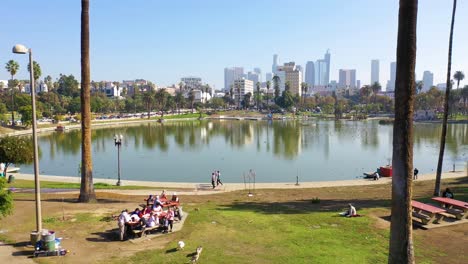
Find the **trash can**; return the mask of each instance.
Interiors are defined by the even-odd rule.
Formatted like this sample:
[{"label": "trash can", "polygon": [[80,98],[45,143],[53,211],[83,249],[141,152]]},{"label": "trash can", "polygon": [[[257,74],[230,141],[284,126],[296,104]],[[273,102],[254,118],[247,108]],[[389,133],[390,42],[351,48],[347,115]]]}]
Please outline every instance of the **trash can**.
[{"label": "trash can", "polygon": [[9,175],[8,179],[8,183],[13,183],[15,179],[13,175]]},{"label": "trash can", "polygon": [[34,231],[33,230],[30,234],[30,241],[33,246],[36,245],[37,241],[41,240],[40,239],[40,232]]},{"label": "trash can", "polygon": [[43,235],[43,239],[45,246],[45,248],[49,251],[54,251],[56,249],[55,238],[55,232],[53,231],[49,231],[44,237]]}]

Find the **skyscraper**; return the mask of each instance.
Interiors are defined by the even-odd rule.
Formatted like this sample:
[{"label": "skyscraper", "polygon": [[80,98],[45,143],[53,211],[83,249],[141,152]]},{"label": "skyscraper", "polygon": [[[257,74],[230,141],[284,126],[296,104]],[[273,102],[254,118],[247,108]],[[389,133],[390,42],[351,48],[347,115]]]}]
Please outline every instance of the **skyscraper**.
[{"label": "skyscraper", "polygon": [[277,71],[277,67],[279,66],[279,59],[277,54],[274,54],[273,57],[272,71],[273,75],[275,75]]},{"label": "skyscraper", "polygon": [[253,71],[255,72],[248,72],[247,77],[247,79],[252,81],[254,85],[255,86],[257,82],[260,82],[260,76],[257,72]]},{"label": "skyscraper", "polygon": [[396,62],[391,62],[390,65],[390,78],[389,82],[387,86],[387,91],[393,91],[395,90],[396,72]]},{"label": "skyscraper", "polygon": [[325,61],[327,65],[326,66],[326,71],[325,76],[324,85],[328,85],[330,80],[330,62],[331,56],[329,52],[329,50],[327,50],[325,55],[324,58]]},{"label": "skyscraper", "polygon": [[258,76],[258,82],[262,82],[262,76],[261,72],[262,73],[260,68],[256,67],[258,68],[254,68],[254,72],[258,74],[259,78]]},{"label": "skyscraper", "polygon": [[370,85],[372,85],[376,82],[379,82],[379,60],[375,59],[376,60],[371,60],[371,81]]},{"label": "skyscraper", "polygon": [[313,87],[315,84],[315,73],[314,62],[312,61],[308,61],[306,64],[305,82],[307,83],[310,88],[314,88]]},{"label": "skyscraper", "polygon": [[340,69],[339,72],[339,80],[338,87],[341,88],[355,88],[356,86],[356,70],[354,69],[348,69],[350,70],[344,69]]},{"label": "skyscraper", "polygon": [[[289,88],[291,93],[293,94],[297,94],[300,96],[302,93],[301,89],[302,77],[302,72],[298,69],[294,62],[290,62],[288,63],[284,63],[284,65],[278,67],[278,76],[284,74],[284,79],[282,82],[280,76],[280,80],[283,86],[287,81],[289,84]],[[284,90],[285,86],[284,88],[280,88],[280,90]]]},{"label": "skyscraper", "polygon": [[224,71],[224,88],[227,92],[228,91],[230,90],[230,86],[233,85],[235,80],[240,79],[244,76],[244,71],[243,67],[232,67],[228,68],[225,68]]},{"label": "skyscraper", "polygon": [[326,80],[327,72],[326,72],[328,67],[327,66],[327,62],[324,60],[317,60],[315,64],[315,85],[318,86],[324,86],[328,85],[328,82]]},{"label": "skyscraper", "polygon": [[423,85],[422,91],[426,92],[427,91],[433,86],[433,73],[429,71],[424,71],[423,76],[423,81],[422,79]]}]

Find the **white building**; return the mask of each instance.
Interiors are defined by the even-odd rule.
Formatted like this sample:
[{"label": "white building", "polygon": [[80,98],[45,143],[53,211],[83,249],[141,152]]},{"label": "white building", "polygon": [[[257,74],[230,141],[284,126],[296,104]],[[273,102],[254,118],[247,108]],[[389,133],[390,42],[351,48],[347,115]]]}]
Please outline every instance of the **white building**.
[{"label": "white building", "polygon": [[379,60],[375,59],[376,60],[371,60],[371,81],[370,85],[372,85],[376,82],[380,83],[379,82]]},{"label": "white building", "polygon": [[107,82],[106,84],[105,91],[107,97],[120,97],[122,92],[123,88],[118,86],[111,82]]},{"label": "white building", "polygon": [[430,90],[430,89],[433,85],[433,73],[429,71],[424,71],[423,76],[423,81],[422,79],[423,85],[422,91],[426,92],[426,91]]},{"label": "white building", "polygon": [[244,79],[238,79],[234,81],[234,92],[233,90],[234,98],[235,102],[238,102],[239,98],[239,96],[241,101],[242,101],[245,95],[250,92],[252,95],[253,98],[254,88],[254,86],[253,81],[242,78]]},{"label": "white building", "polygon": [[4,87],[2,88],[4,89],[8,88],[8,81],[6,80],[0,80],[0,87]]}]

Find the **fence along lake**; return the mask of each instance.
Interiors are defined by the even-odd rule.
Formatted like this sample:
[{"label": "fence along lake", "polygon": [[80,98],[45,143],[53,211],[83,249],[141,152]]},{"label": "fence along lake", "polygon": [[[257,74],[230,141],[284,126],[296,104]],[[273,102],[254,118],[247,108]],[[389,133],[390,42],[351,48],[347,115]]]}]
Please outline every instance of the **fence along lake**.
[{"label": "fence along lake", "polygon": [[[161,124],[153,122],[93,129],[92,140],[93,174],[95,178],[117,179],[117,149],[113,139],[115,134],[123,134],[123,139],[120,156],[122,181],[131,180],[178,182],[209,182],[212,170],[220,170],[222,182],[243,182],[243,176],[251,169],[256,172],[256,182],[295,182],[298,175],[300,182],[356,179],[362,176],[363,172],[375,171],[377,167],[391,163],[393,126],[389,125],[380,125],[377,120],[359,121],[325,121],[321,120],[281,121],[247,121],[197,120],[195,121],[172,121]],[[81,130],[72,130],[67,132],[57,132],[41,135],[38,139],[40,151],[40,174],[78,177],[81,158]],[[422,174],[436,171],[440,142],[441,124],[415,123],[414,144],[414,165]],[[452,170],[454,163],[457,169],[462,171],[468,159],[468,124],[449,124],[444,161],[444,171]],[[21,173],[33,173],[32,165],[21,165]]]}]

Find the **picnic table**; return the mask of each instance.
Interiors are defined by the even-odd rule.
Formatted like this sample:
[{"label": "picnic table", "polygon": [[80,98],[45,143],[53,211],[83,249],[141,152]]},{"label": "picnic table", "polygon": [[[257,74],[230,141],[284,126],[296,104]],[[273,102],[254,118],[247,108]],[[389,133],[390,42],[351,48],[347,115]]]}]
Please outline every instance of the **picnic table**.
[{"label": "picnic table", "polygon": [[438,207],[426,204],[416,201],[412,200],[411,203],[413,214],[412,212],[413,217],[420,219],[422,224],[426,225],[429,224],[433,223],[437,223],[444,218],[446,210]]},{"label": "picnic table", "polygon": [[449,198],[441,197],[434,197],[431,199],[437,202],[438,202],[443,206],[444,206],[448,213],[455,215],[458,220],[460,220],[464,218],[468,219],[468,202],[461,201]]}]

